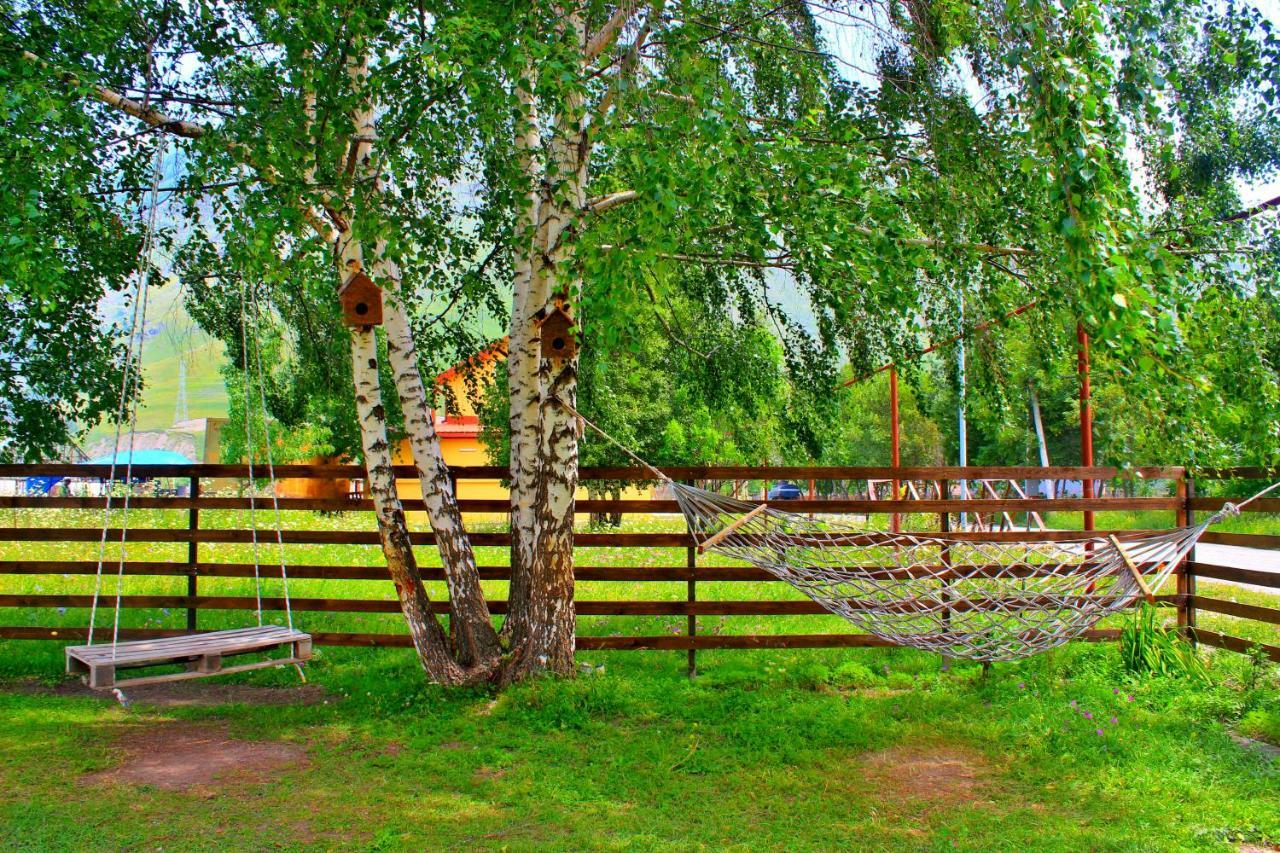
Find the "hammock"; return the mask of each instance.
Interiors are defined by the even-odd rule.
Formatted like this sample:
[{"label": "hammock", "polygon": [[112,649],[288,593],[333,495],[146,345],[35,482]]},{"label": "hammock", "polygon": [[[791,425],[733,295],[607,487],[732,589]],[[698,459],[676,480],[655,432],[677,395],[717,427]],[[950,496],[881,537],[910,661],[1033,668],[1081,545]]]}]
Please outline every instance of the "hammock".
[{"label": "hammock", "polygon": [[564,407],[670,487],[701,552],[710,551],[751,564],[788,583],[831,612],[867,632],[893,643],[975,661],[1008,661],[1030,656],[1081,637],[1102,619],[1144,598],[1154,602],[1154,593],[1182,561],[1208,527],[1279,486],[1279,482],[1238,505],[1229,504],[1202,523],[1155,532],[1108,535],[1068,533],[1054,540],[981,541],[964,534],[893,533],[863,530],[837,519],[816,519],[672,481],[562,402]]}]

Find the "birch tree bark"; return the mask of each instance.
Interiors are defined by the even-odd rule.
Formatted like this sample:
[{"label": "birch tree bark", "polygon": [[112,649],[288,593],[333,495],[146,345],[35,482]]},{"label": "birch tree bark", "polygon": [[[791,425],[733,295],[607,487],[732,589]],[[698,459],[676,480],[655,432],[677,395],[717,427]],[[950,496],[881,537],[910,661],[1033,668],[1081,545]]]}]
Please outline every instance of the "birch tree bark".
[{"label": "birch tree bark", "polygon": [[[380,384],[376,338],[371,328],[357,327],[351,330],[353,380],[370,496],[373,500],[384,557],[421,663],[431,679],[452,685],[468,680],[470,674],[452,657],[448,639],[431,609],[416,562],[401,501],[397,491]],[[353,135],[347,163],[351,175],[370,176],[372,147],[376,136],[374,106],[364,100],[352,110]],[[406,408],[406,422],[415,416],[430,423],[418,374],[410,333],[397,298],[390,312],[402,322],[391,322],[399,340],[397,380],[403,377],[406,389],[416,383],[421,405],[413,417]],[[340,276],[363,266],[363,247],[354,230],[355,212],[348,208],[335,251]],[[434,489],[435,501],[445,529],[444,548],[456,549],[459,538],[465,541],[455,503],[451,520]],[[357,56],[348,61],[348,73],[357,92],[362,90],[367,71],[367,57]],[[492,665],[497,662],[475,656],[475,644],[468,643],[467,665]],[[385,259],[379,265],[385,273],[399,272]],[[476,581],[478,605],[487,612]],[[434,449],[442,467],[437,440]],[[463,637],[473,632],[458,628]],[[473,557],[469,563],[475,576]],[[403,349],[407,337],[409,350]],[[424,483],[424,501],[428,491]],[[470,556],[469,544],[464,553]]]},{"label": "birch tree bark", "polygon": [[[575,623],[574,609],[573,534],[578,464],[577,423],[561,403],[576,404],[577,359],[544,359],[534,319],[559,295],[573,305],[581,295],[581,281],[573,268],[570,250],[577,220],[584,208],[590,141],[585,131],[585,98],[579,89],[564,94],[546,148],[546,162],[539,164],[531,154],[541,140],[537,138],[538,114],[532,93],[520,90],[526,126],[518,144],[531,193],[525,209],[525,236],[515,262],[520,275],[513,303],[509,374],[511,396],[513,573],[512,641],[522,646],[527,667],[561,673],[572,672]],[[609,42],[630,12],[620,8],[611,30],[588,41],[583,17],[572,9],[560,18],[579,47],[584,68]]]},{"label": "birch tree bark", "polygon": [[534,74],[532,69],[526,69],[518,94],[523,126],[517,129],[516,150],[527,189],[518,217],[517,232],[522,250],[514,252],[514,276],[507,365],[509,386],[511,579],[508,597],[508,615],[503,627],[503,635],[514,648],[525,642],[529,627],[528,603],[532,571],[538,547],[536,506],[539,462],[541,390],[539,384],[540,343],[533,317],[548,299],[540,269],[540,255],[535,245],[541,199],[539,188],[542,181],[538,113],[532,89]]},{"label": "birch tree bark", "polygon": [[467,680],[467,674],[451,657],[447,638],[442,627],[430,610],[430,602],[423,587],[412,549],[403,509],[397,493],[379,380],[376,341],[372,329],[356,328],[351,331],[351,350],[357,409],[366,469],[369,494],[374,504],[382,550],[400,605],[421,664],[431,679],[444,684],[457,684]]},{"label": "birch tree bark", "polygon": [[450,615],[450,634],[458,663],[465,667],[488,663],[500,656],[501,648],[482,589],[473,549],[467,537],[433,420],[428,397],[419,371],[416,347],[400,293],[401,276],[397,265],[384,256],[385,246],[380,243],[374,247],[375,261],[373,267],[376,278],[384,287],[384,322],[389,360],[404,415],[404,423],[418,475],[423,499],[440,554],[449,593]]}]

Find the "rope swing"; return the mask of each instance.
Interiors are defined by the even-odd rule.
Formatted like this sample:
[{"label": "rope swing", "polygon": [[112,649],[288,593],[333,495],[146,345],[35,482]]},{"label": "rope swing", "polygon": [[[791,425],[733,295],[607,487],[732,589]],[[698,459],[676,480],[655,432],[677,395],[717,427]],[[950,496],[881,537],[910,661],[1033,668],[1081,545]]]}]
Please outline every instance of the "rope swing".
[{"label": "rope swing", "polygon": [[[240,290],[240,320],[245,432],[249,493],[249,524],[251,535],[257,627],[120,642],[120,617],[123,601],[123,580],[128,554],[128,530],[142,358],[148,299],[147,262],[153,249],[164,148],[157,149],[144,237],[137,265],[115,432],[115,446],[106,487],[102,533],[99,544],[87,645],[66,647],[67,672],[81,674],[92,688],[113,689],[124,703],[121,686],[195,678],[267,667],[294,665],[305,682],[301,666],[311,655],[311,635],[294,630],[266,396],[262,346],[258,330],[260,316],[256,288],[242,282]],[[286,620],[286,627],[264,624],[261,565],[257,511],[254,426],[255,405],[261,413],[263,438]],[[121,439],[126,422],[128,426],[127,460],[124,464],[118,561],[111,644],[94,646],[108,541],[111,536]],[[186,670],[117,681],[117,669],[163,666],[181,664]],[[288,655],[227,667],[224,658],[270,651],[283,647],[289,648]]]}]

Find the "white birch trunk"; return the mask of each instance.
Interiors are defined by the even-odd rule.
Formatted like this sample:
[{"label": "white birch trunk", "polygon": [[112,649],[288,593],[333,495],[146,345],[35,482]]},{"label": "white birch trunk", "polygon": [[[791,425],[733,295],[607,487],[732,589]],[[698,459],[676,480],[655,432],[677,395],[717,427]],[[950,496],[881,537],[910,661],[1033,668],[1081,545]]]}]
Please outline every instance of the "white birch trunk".
[{"label": "white birch trunk", "polygon": [[507,363],[509,389],[511,576],[507,615],[502,634],[514,648],[520,646],[527,636],[532,568],[538,551],[536,500],[539,459],[541,391],[538,380],[540,341],[532,318],[548,299],[540,269],[537,235],[540,201],[539,187],[542,177],[539,155],[541,141],[537,123],[538,115],[532,93],[521,89],[519,95],[525,125],[518,134],[516,147],[528,190],[517,224],[518,249],[515,253],[512,308]]},{"label": "white birch trunk", "polygon": [[[357,413],[367,476],[368,492],[374,504],[382,551],[419,660],[430,678],[441,683],[456,684],[467,680],[467,674],[452,657],[445,632],[433,614],[417,566],[402,505],[397,492],[380,383],[376,337],[372,329],[356,327],[350,331],[353,377]],[[365,104],[352,112],[355,174],[363,174],[368,167],[369,154],[376,131],[372,106]],[[352,224],[355,211],[348,210],[348,225],[339,237],[335,252],[339,278],[348,274],[348,264],[363,265],[363,246],[353,235]],[[354,89],[359,91],[367,74],[366,60],[360,57],[349,62],[348,70]]]},{"label": "white birch trunk", "polygon": [[351,330],[351,351],[357,411],[367,474],[368,492],[374,504],[383,553],[400,605],[421,664],[430,678],[441,683],[456,684],[465,681],[465,673],[450,656],[447,638],[441,625],[430,611],[430,603],[422,584],[412,549],[403,509],[397,493],[379,380],[376,342],[373,330],[358,328]]},{"label": "white birch trunk", "polygon": [[490,662],[500,656],[501,648],[482,589],[473,549],[466,535],[419,369],[415,344],[400,294],[401,277],[398,267],[382,254],[384,247],[380,244],[373,250],[378,257],[373,266],[378,281],[384,285],[384,322],[389,358],[426,509],[441,557],[450,598],[450,633],[458,662],[465,667]]},{"label": "white birch trunk", "polygon": [[[536,362],[539,402],[534,530],[536,537],[529,580],[523,636],[517,635],[529,667],[565,674],[572,672],[575,634],[573,541],[578,465],[577,422],[557,400],[576,405],[577,359],[553,360],[541,358],[540,342],[529,321],[528,352],[538,354],[521,365],[526,369]],[[538,260],[530,293],[530,308],[538,312],[548,307],[555,295],[564,295],[573,305],[581,294],[581,282],[569,267],[568,233],[584,206],[589,147],[583,133],[583,101],[581,95],[571,93],[562,105],[550,143],[551,179],[538,182],[540,196],[530,258]],[[566,14],[566,25],[575,28],[577,43],[586,45],[585,28],[577,12]]]}]

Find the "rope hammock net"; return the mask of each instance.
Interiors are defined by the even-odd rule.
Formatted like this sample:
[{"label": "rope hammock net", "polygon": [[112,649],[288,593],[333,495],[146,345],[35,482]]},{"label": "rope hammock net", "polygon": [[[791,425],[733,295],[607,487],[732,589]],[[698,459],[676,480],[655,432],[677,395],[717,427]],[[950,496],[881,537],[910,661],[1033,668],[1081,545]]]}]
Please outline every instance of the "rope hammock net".
[{"label": "rope hammock net", "polygon": [[796,588],[817,603],[862,630],[892,643],[974,661],[1008,661],[1030,656],[1080,637],[1104,618],[1154,594],[1210,526],[1279,486],[1279,482],[1238,505],[1229,504],[1202,523],[1167,530],[1106,536],[1083,533],[1047,540],[984,541],[973,535],[866,531],[839,519],[812,518],[673,481],[561,401],[570,412],[670,487],[699,549],[749,563]]}]

